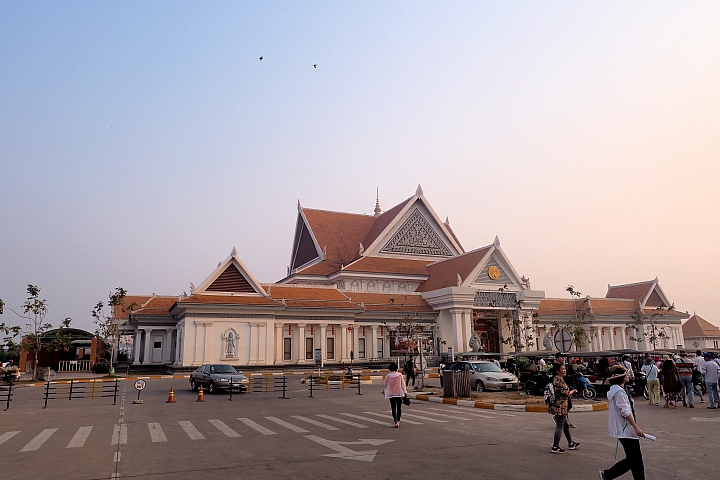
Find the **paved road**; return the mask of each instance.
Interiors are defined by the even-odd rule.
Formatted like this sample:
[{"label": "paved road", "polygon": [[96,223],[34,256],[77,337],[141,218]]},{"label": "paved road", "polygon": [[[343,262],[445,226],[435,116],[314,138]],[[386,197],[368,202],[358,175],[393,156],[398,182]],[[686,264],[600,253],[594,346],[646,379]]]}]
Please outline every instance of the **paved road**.
[{"label": "paved road", "polygon": [[[616,444],[606,433],[607,412],[574,414],[573,420],[579,427],[572,432],[583,447],[560,456],[549,454],[553,425],[549,414],[500,412],[418,401],[405,408],[401,429],[392,429],[389,408],[378,385],[363,386],[363,396],[355,395],[355,390],[315,392],[315,398],[308,398],[307,387],[293,379],[287,401],[273,393],[235,396],[231,403],[225,395],[207,395],[204,403],[195,402],[197,394],[189,391],[186,379],[148,380],[148,387],[142,394],[144,405],[131,404],[136,394],[130,382],[122,384],[126,396],[113,407],[111,399],[54,400],[43,411],[40,387],[19,388],[9,411],[0,412],[0,462],[3,479],[59,479],[140,478],[144,479],[251,478],[343,478],[400,479],[412,474],[426,478],[549,479],[596,478],[598,469],[612,464]],[[656,443],[643,441],[648,478],[719,478],[715,452],[720,424],[720,414],[703,408],[670,411],[638,402],[637,408],[641,426],[660,438]],[[170,386],[175,386],[177,404],[165,404]]]}]

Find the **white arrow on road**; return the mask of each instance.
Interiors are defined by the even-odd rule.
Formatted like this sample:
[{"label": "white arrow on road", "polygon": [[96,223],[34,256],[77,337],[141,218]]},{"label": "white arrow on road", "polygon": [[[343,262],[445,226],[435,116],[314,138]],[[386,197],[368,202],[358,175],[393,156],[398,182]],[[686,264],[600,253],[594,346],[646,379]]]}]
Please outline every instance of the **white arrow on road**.
[{"label": "white arrow on road", "polygon": [[360,439],[356,442],[339,442],[325,439],[315,435],[305,435],[305,437],[330,449],[339,452],[334,454],[326,454],[322,456],[342,458],[368,462],[372,462],[378,450],[364,451],[355,451],[342,445],[368,445],[377,446],[394,441],[393,439]]}]

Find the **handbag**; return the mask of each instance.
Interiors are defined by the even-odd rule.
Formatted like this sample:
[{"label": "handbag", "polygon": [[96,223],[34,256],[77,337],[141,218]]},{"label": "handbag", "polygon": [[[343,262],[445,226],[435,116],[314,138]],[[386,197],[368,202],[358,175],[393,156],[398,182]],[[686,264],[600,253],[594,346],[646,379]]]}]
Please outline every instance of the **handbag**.
[{"label": "handbag", "polygon": [[410,397],[404,396],[402,401],[404,405],[408,406],[412,403],[411,402],[409,398]]}]

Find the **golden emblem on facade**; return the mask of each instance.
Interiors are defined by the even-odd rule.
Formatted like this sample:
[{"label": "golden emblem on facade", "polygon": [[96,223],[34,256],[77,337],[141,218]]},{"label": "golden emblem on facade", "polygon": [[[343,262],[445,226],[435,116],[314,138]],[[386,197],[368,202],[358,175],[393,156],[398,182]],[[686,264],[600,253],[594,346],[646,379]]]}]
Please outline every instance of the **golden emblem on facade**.
[{"label": "golden emblem on facade", "polygon": [[493,280],[497,280],[500,276],[500,269],[496,266],[490,266],[488,270],[488,276]]}]

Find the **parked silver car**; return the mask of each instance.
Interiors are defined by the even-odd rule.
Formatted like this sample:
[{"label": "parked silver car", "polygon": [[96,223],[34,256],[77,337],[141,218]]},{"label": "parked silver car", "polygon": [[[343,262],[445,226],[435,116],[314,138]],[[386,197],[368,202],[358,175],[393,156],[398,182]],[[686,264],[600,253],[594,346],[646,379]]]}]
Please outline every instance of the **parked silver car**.
[{"label": "parked silver car", "polygon": [[449,363],[443,371],[458,370],[466,370],[470,371],[471,384],[477,391],[492,390],[506,390],[518,388],[519,380],[515,375],[504,371],[492,362],[486,361],[459,361]]},{"label": "parked silver car", "polygon": [[190,386],[193,391],[197,391],[201,385],[208,393],[212,393],[217,390],[229,389],[232,383],[233,388],[237,388],[242,392],[247,390],[249,385],[249,378],[241,374],[233,367],[229,365],[217,364],[201,365],[199,368],[190,374]]}]

